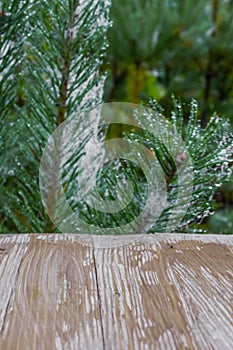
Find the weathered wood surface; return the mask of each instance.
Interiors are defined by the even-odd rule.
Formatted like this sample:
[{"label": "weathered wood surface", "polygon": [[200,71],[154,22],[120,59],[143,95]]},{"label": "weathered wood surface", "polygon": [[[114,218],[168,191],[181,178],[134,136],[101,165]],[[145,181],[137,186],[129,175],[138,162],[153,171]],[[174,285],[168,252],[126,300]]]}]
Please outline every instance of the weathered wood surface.
[{"label": "weathered wood surface", "polygon": [[233,350],[233,236],[197,235],[148,235],[133,243],[120,247],[103,249],[94,247],[106,241],[111,242],[111,237],[87,237],[86,245],[81,243],[81,236],[75,235],[0,235],[0,349],[28,350],[39,349],[106,349],[208,349]]}]

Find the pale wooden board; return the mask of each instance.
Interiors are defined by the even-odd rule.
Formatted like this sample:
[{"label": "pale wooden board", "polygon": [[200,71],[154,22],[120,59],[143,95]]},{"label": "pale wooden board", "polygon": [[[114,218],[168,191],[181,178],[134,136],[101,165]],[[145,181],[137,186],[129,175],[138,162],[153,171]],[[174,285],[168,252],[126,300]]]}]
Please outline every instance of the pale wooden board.
[{"label": "pale wooden board", "polygon": [[[208,349],[233,350],[233,236],[201,235],[155,235],[145,236],[136,241],[137,237],[96,237],[86,236],[84,241],[83,236],[67,235],[0,235],[0,349],[106,349]],[[116,245],[116,240],[122,244],[131,240],[131,244],[111,248],[111,244]],[[110,247],[103,249],[94,247],[106,246]]]},{"label": "pale wooden board", "polygon": [[104,327],[104,336],[106,349],[223,349],[233,350],[233,262],[232,255],[233,237],[219,236],[156,235],[152,237],[145,236],[141,243],[133,244],[122,248],[95,250],[99,291],[101,300],[102,316]]},{"label": "pale wooden board", "polygon": [[72,236],[34,235],[17,235],[9,239],[1,235],[0,248],[5,250],[0,252],[5,256],[1,259],[0,270],[0,288],[1,332],[0,349],[18,350],[49,349],[102,349],[103,340],[98,297],[96,283],[96,273],[93,261],[93,249],[73,242]]}]

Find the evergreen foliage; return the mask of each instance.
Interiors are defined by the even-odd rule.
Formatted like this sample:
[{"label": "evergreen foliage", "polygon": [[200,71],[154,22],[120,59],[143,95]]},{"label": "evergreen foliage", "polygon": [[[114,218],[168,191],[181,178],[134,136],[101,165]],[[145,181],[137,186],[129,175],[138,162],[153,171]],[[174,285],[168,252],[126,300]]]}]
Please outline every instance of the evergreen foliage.
[{"label": "evergreen foliage", "polygon": [[[109,74],[105,87],[105,97],[107,101],[147,102],[150,97],[155,98],[168,111],[172,110],[171,95],[180,96],[186,104],[183,108],[188,116],[188,103],[193,98],[199,102],[199,116],[203,127],[207,124],[209,118],[216,111],[220,115],[230,120],[229,130],[233,131],[233,50],[232,46],[233,28],[233,0],[196,0],[195,4],[191,1],[173,0],[169,1],[151,0],[146,1],[130,0],[126,2],[122,0],[112,0],[110,15],[113,24],[108,33],[110,45],[108,49],[108,63]],[[215,196],[216,207],[219,211],[217,215],[211,218],[210,232],[216,231],[216,227],[222,227],[224,232],[232,233],[231,227],[233,220],[232,210],[233,206],[233,174],[229,183],[219,188]],[[219,222],[222,213],[223,217]]]},{"label": "evergreen foliage", "polygon": [[80,110],[101,101],[101,95],[103,80],[99,73],[99,68],[105,51],[108,7],[108,3],[100,0],[93,1],[65,0],[33,1],[7,0],[1,3],[1,46],[0,117],[0,127],[1,131],[0,146],[0,201],[0,232],[52,232],[54,228],[44,211],[39,190],[39,165],[42,152],[48,137],[64,120]]},{"label": "evergreen foliage", "polygon": [[[233,158],[233,135],[229,131],[229,122],[213,114],[204,130],[202,127],[198,115],[197,101],[193,100],[188,115],[184,115],[182,103],[173,99],[174,104],[171,115],[168,119],[177,134],[184,140],[185,148],[185,154],[177,154],[178,158],[175,160],[165,145],[158,140],[151,129],[156,123],[150,124],[150,118],[154,118],[153,114],[148,113],[147,125],[142,125],[140,130],[131,129],[124,133],[124,137],[144,146],[155,154],[165,175],[167,190],[167,204],[156,222],[152,222],[148,216],[149,233],[164,232],[188,232],[202,233],[206,231],[197,225],[206,217],[213,214],[215,208],[213,198],[216,191],[221,185],[229,179],[232,172]],[[110,200],[116,200],[116,183],[125,178],[131,181],[134,187],[134,197],[125,210],[120,210],[115,214],[102,213],[92,209],[89,205],[83,203],[83,208],[78,208],[87,222],[101,228],[110,227],[119,227],[118,234],[125,234],[123,225],[129,223],[142,212],[148,199],[148,183],[144,173],[128,160],[119,159],[109,163],[99,174],[97,183],[103,198]],[[193,166],[184,168],[184,175],[180,183],[177,168],[189,154]],[[149,105],[159,115],[164,113],[163,108],[153,99]],[[187,211],[181,221],[177,220],[180,214],[187,204],[185,198],[191,192],[190,202],[188,201]],[[140,224],[136,227],[132,225],[132,233],[140,233]],[[140,112],[136,118],[139,126],[141,122]],[[190,171],[193,175],[193,183],[188,179]],[[176,147],[175,141],[171,138],[171,147]],[[178,191],[182,194],[178,202]],[[166,133],[166,125],[163,129]],[[143,131],[148,129],[152,132]],[[123,192],[122,197],[126,199]]]},{"label": "evergreen foliage", "polygon": [[[219,117],[215,112],[209,120],[205,129],[201,128],[201,122],[198,116],[198,107],[197,103],[194,99],[191,104],[188,116],[184,117],[182,104],[174,99],[174,106],[171,115],[171,121],[175,129],[185,142],[187,152],[190,156],[192,161],[194,179],[192,193],[192,198],[186,214],[180,224],[176,227],[176,231],[183,232],[205,232],[205,230],[194,224],[200,224],[205,218],[214,213],[215,206],[213,198],[217,190],[225,182],[229,181],[232,172],[233,164],[233,134],[229,132],[230,122]],[[175,175],[177,169],[171,168],[170,173],[175,174],[172,176],[168,175],[168,179],[167,183],[168,189],[169,206],[165,209],[153,230],[159,232],[164,231],[166,216],[173,210],[173,203],[178,183]],[[155,101],[152,105],[157,110],[162,108]],[[180,185],[184,187],[184,193],[188,191],[185,183]],[[153,147],[153,140],[148,141],[152,147],[157,148],[155,143]],[[160,158],[162,162],[164,158],[161,154]],[[181,158],[187,155],[180,155]],[[177,206],[176,210],[181,209]]]},{"label": "evergreen foliage", "polygon": [[[2,11],[0,17],[0,48],[1,52],[0,83],[0,232],[56,232],[57,229],[45,213],[39,188],[39,167],[42,153],[48,138],[58,126],[81,111],[102,101],[102,89],[106,73],[100,73],[106,48],[106,34],[108,22],[108,2],[100,0],[91,1],[67,0],[30,1],[6,0],[0,3]],[[186,1],[184,7],[182,1],[121,1],[113,0],[112,13],[117,18],[121,31],[114,31],[114,24],[109,33],[111,67],[116,74],[108,82],[110,98],[131,102],[138,102],[143,97],[164,98],[173,91],[182,95],[186,90],[186,97],[190,97],[196,83],[198,74],[195,68],[191,74],[186,67],[187,59],[198,67],[202,66],[207,75],[215,69],[212,59],[214,52],[212,29],[213,21],[206,1],[199,0],[194,12],[191,1]],[[205,129],[200,124],[196,101],[192,101],[189,116],[186,108],[176,101],[173,107],[170,120],[174,128],[183,138],[193,161],[195,179],[192,204],[182,222],[173,229],[186,232],[192,230],[193,223],[200,221],[213,209],[213,196],[217,188],[229,178],[232,162],[232,134],[228,131],[229,124],[215,115],[210,118]],[[74,163],[80,159],[82,152],[82,148],[77,151],[76,159],[71,159],[66,171],[72,177],[66,193],[71,205],[87,222],[100,228],[109,227],[119,227],[119,234],[124,234],[121,225],[129,222],[142,210],[147,198],[147,184],[144,174],[132,164],[119,159],[103,167],[98,175],[98,186],[103,198],[114,200],[116,195],[116,185],[119,178],[128,177],[134,184],[134,199],[125,212],[118,215],[101,214],[92,210],[84,203],[75,202],[73,194],[73,182],[75,178]],[[176,167],[167,150],[150,134],[128,130],[123,137],[140,142],[154,151],[166,175],[168,196],[168,204],[155,224],[150,226],[150,232],[166,232],[168,222],[174,214],[174,202],[177,196],[177,184]],[[155,100],[150,105],[159,113],[163,113]],[[125,78],[123,92],[118,90],[121,77]],[[186,47],[193,47],[190,56],[186,56],[184,51]],[[214,104],[209,93],[205,106]],[[224,27],[225,20],[219,19],[219,30]],[[181,79],[184,73],[193,84]],[[151,71],[158,66],[158,77]],[[83,147],[88,143],[88,137],[81,146]],[[224,6],[231,6],[230,2],[226,1]],[[178,43],[183,50],[176,50]],[[126,22],[124,17],[128,12],[128,17]],[[225,21],[230,21],[230,14]],[[228,49],[224,45],[223,52]]]},{"label": "evergreen foliage", "polygon": [[184,102],[194,98],[200,101],[200,110],[203,119],[207,119],[216,109],[221,115],[227,115],[232,118],[233,99],[232,95],[233,83],[233,68],[231,63],[233,58],[232,38],[233,34],[233,4],[231,0],[222,1],[218,0],[197,0],[194,5],[191,0],[171,0],[166,1],[154,0],[143,1],[133,0],[126,1],[120,0],[113,0],[110,13],[113,24],[108,33],[108,37],[110,44],[108,54],[110,73],[106,87],[105,96],[107,100],[123,100],[137,103],[141,100],[145,100],[152,97],[160,100],[163,106],[171,106],[170,95],[182,96]]}]

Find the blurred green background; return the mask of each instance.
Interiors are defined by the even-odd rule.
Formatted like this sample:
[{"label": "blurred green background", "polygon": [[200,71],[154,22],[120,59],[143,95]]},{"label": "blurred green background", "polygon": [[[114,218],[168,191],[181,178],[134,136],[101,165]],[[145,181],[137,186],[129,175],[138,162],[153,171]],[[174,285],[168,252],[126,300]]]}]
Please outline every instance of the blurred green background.
[{"label": "blurred green background", "polygon": [[[105,86],[104,97],[105,102],[122,101],[136,103],[147,103],[151,97],[157,100],[169,115],[172,103],[171,95],[173,94],[188,106],[192,97],[198,101],[201,122],[204,127],[215,110],[223,118],[230,119],[232,132],[233,125],[233,0],[198,0],[194,2],[190,0],[112,0],[110,15],[112,25],[108,32],[108,39],[109,45],[106,59],[102,69],[109,71]],[[216,213],[202,224],[207,232],[233,234],[233,175],[231,181],[220,188],[215,197],[216,205]]]}]

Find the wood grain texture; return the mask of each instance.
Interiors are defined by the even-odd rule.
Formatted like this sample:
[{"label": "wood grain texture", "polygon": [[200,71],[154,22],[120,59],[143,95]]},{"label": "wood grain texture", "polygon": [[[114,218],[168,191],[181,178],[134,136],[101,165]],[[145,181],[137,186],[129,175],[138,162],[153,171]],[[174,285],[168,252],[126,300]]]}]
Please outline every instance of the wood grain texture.
[{"label": "wood grain texture", "polygon": [[[81,236],[69,234],[53,235],[20,235],[0,235],[0,349],[37,349],[169,349],[210,349],[233,350],[233,236],[160,234],[145,236],[130,244],[111,249],[111,239],[114,245],[116,237],[96,237],[87,236],[83,245]],[[123,244],[130,239],[123,236],[119,238]],[[107,239],[109,247],[104,249],[96,247],[106,244]]]},{"label": "wood grain texture", "polygon": [[[7,295],[8,299],[1,299],[0,307],[2,316],[0,349],[28,350],[37,349],[87,349],[102,348],[103,341],[96,282],[96,273],[93,261],[93,249],[74,243],[72,236],[26,235],[12,236],[10,241],[2,236],[0,244],[6,258],[1,261],[1,290],[0,295]],[[24,242],[23,247],[20,241]]]}]

